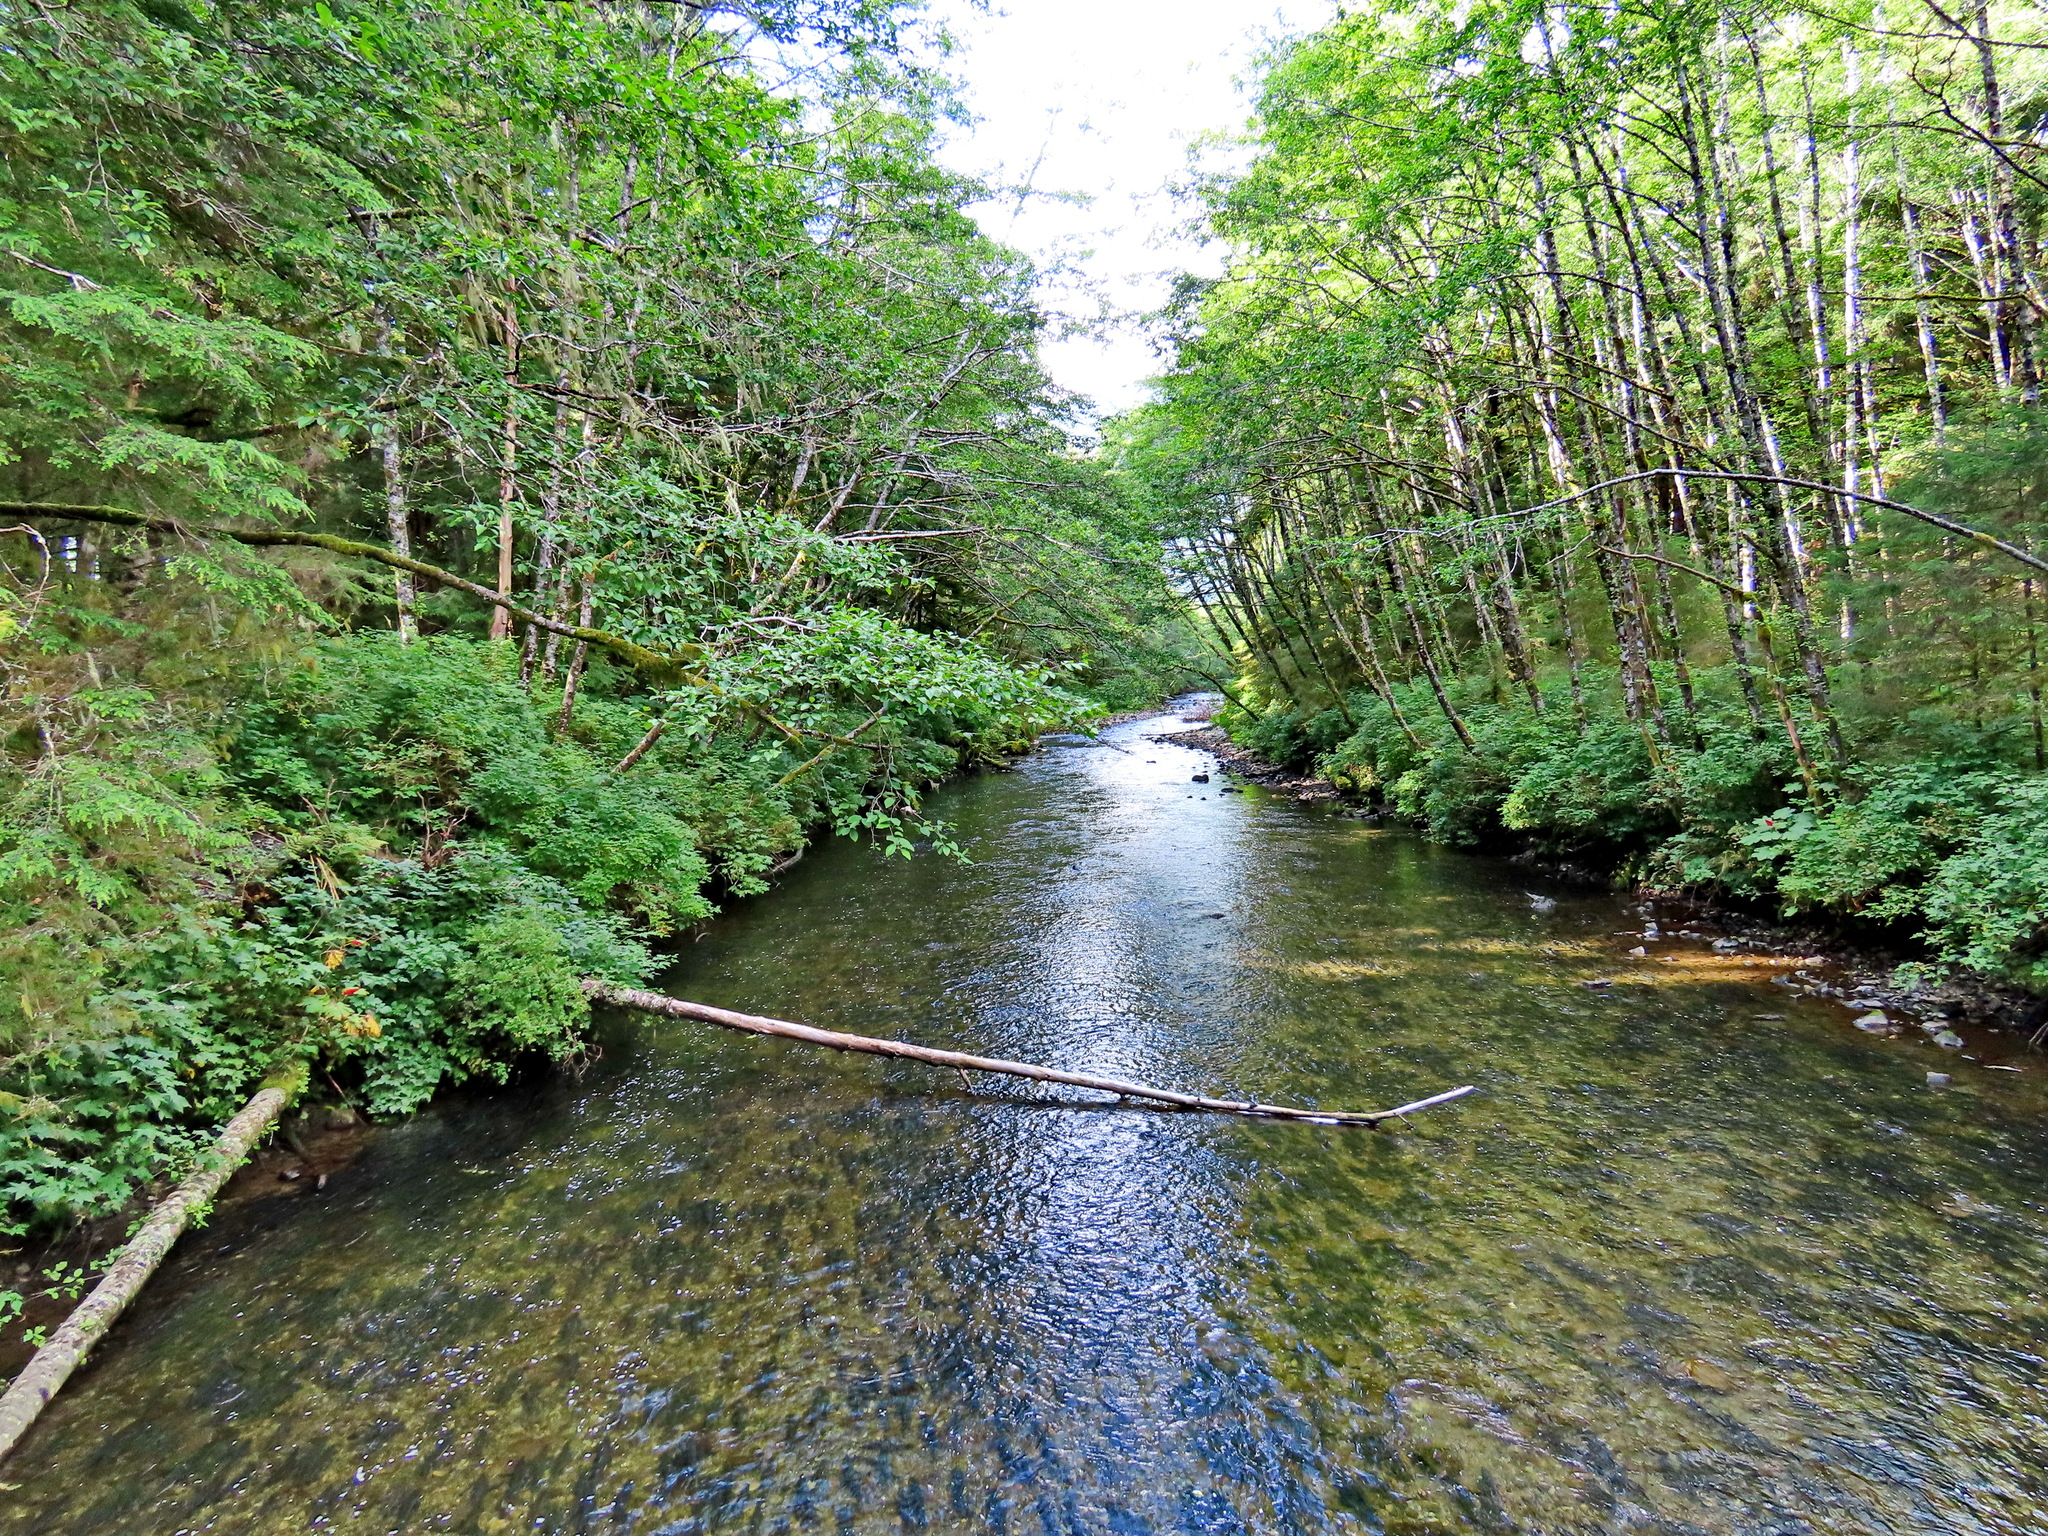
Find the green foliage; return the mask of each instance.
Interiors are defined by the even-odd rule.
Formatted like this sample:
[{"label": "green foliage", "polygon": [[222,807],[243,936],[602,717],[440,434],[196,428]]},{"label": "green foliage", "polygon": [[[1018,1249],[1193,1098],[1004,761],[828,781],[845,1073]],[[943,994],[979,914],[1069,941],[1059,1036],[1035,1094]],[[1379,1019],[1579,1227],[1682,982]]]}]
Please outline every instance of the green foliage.
[{"label": "green foliage", "polygon": [[[174,1173],[277,1061],[306,1060],[375,1115],[410,1112],[442,1087],[479,1077],[500,1081],[522,1056],[566,1059],[581,1049],[589,1016],[581,978],[642,981],[655,964],[641,942],[711,914],[714,877],[743,892],[820,819],[907,851],[918,786],[1029,738],[1049,720],[1044,689],[967,645],[866,620],[825,627],[775,676],[754,682],[827,701],[792,713],[822,729],[853,729],[857,709],[887,721],[849,747],[749,741],[713,728],[673,730],[624,773],[615,766],[648,726],[647,702],[610,696],[616,677],[594,672],[569,730],[559,735],[521,682],[513,649],[449,636],[404,643],[382,631],[317,640],[245,674],[211,738],[171,730],[150,747],[122,731],[58,760],[67,794],[53,814],[40,760],[25,773],[6,852],[20,921],[8,957],[11,977],[48,992],[77,956],[74,937],[29,916],[43,903],[96,919],[90,970],[72,975],[70,1007],[51,1012],[0,1067],[0,1175],[14,1228],[116,1209],[139,1180]],[[153,799],[111,775],[135,752],[178,764],[144,783]],[[876,808],[875,775],[905,786]],[[73,786],[113,783],[97,800]]]},{"label": "green foliage", "polygon": [[[1523,846],[1671,884],[1775,902],[1786,916],[1817,915],[1884,925],[1921,940],[1935,961],[2039,988],[2048,982],[2048,781],[1971,757],[1870,767],[1825,805],[1784,803],[1801,785],[1783,742],[1759,738],[1727,703],[1699,716],[1699,743],[1653,757],[1649,735],[1610,705],[1578,727],[1563,699],[1551,699],[1543,717],[1515,704],[1465,703],[1473,749],[1463,747],[1420,687],[1403,686],[1395,698],[1420,738],[1411,741],[1388,704],[1366,694],[1349,701],[1359,728],[1316,759],[1317,769],[1343,786],[1374,796],[1436,840],[1468,848]],[[1217,717],[1252,751],[1301,764],[1307,724],[1276,707],[1258,718],[1227,709]],[[1729,679],[1708,673],[1701,683],[1724,690]]]},{"label": "green foliage", "polygon": [[[229,756],[231,780],[299,846],[353,872],[352,849],[389,845],[433,868],[459,839],[478,838],[516,853],[530,869],[561,881],[580,901],[597,910],[616,903],[659,934],[709,914],[699,890],[711,873],[697,846],[695,778],[687,773],[615,775],[592,747],[573,739],[552,740],[506,649],[446,637],[402,645],[394,635],[363,634],[313,647],[297,666],[267,678],[265,692],[240,715]],[[769,828],[787,832],[787,813],[770,798],[762,808]]]},{"label": "green foliage", "polygon": [[510,1062],[531,1051],[562,1058],[580,1047],[587,1018],[579,977],[642,980],[654,963],[616,914],[584,907],[563,885],[531,871],[503,850],[479,845],[426,870],[417,860],[367,856],[351,881],[337,879],[331,867],[273,875],[261,906],[190,916],[176,929],[107,944],[91,1023],[17,1055],[0,1076],[0,1176],[19,1225],[116,1210],[141,1179],[174,1173],[278,1061],[298,1058],[317,1064],[326,1080],[353,1081],[364,1105],[378,1115],[411,1111],[442,1086],[479,1075],[502,1080]]},{"label": "green foliage", "polygon": [[516,1050],[546,1050],[559,1059],[574,1050],[588,1010],[579,970],[559,923],[539,912],[520,910],[492,920],[474,933],[471,950],[452,975],[459,1014],[475,1028],[498,1034]]},{"label": "green foliage", "polygon": [[[1263,760],[1294,769],[1307,768],[1320,754],[1329,752],[1346,733],[1345,715],[1334,708],[1310,713],[1275,701],[1256,711],[1233,704],[1225,705],[1215,716],[1216,724]],[[1370,708],[1371,703],[1354,696],[1351,702],[1353,709]]]},{"label": "green foliage", "polygon": [[[576,1053],[587,1024],[579,977],[646,975],[650,942],[677,934],[824,828],[900,853],[952,844],[921,812],[926,787],[1115,698],[1175,685],[1187,638],[1148,518],[1074,441],[1032,350],[1044,324],[1027,262],[984,237],[967,211],[990,190],[938,164],[944,85],[902,55],[892,0],[780,0],[768,6],[558,7],[471,0],[422,9],[380,0],[214,0],[187,6],[90,0],[0,13],[0,498],[0,605],[0,976],[18,1002],[0,1016],[0,1194],[11,1223],[102,1212],[179,1161],[273,1066],[296,1062],[375,1113],[404,1113],[442,1086]],[[280,527],[402,546],[458,580],[404,584],[326,551],[92,522],[107,507],[268,534]],[[501,555],[524,607],[612,632],[676,660],[655,682],[551,632],[484,639]],[[804,62],[774,87],[753,62],[781,49]]]},{"label": "green foliage", "polygon": [[1736,840],[1773,883],[1788,912],[1840,912],[1903,925],[1923,938],[1939,960],[2039,988],[2048,978],[2048,787],[2036,777],[1931,760],[1875,770],[1859,795],[1824,812],[1784,808],[1737,831]]}]

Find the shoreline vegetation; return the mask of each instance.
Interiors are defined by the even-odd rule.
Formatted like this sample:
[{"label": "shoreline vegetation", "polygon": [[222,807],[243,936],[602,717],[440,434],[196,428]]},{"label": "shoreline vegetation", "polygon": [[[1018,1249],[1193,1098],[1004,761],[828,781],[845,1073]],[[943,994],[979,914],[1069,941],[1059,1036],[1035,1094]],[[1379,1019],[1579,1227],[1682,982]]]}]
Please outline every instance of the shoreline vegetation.
[{"label": "shoreline vegetation", "polygon": [[2011,996],[2048,994],[2048,734],[2043,708],[2048,532],[2048,250],[2048,24],[2037,9],[1987,0],[1966,13],[1794,4],[1365,6],[1274,50],[1261,77],[1242,167],[1202,185],[1206,227],[1227,255],[1220,275],[1186,283],[1167,318],[1175,348],[1156,400],[1113,424],[1109,450],[1160,526],[1177,583],[1201,615],[1220,730],[1258,759],[1359,795],[1453,848],[1505,851],[1910,952],[1909,984],[1979,979]]},{"label": "shoreline vegetation", "polygon": [[1182,282],[1158,323],[1166,354],[1154,401],[1089,431],[1036,356],[1053,329],[1029,262],[983,235],[972,209],[1011,192],[946,171],[936,150],[961,108],[926,59],[927,23],[892,0],[772,0],[745,7],[83,0],[0,15],[0,1031],[0,1343],[18,1344],[88,1279],[81,1265],[27,1263],[29,1239],[121,1221],[139,1192],[176,1183],[261,1080],[302,1067],[316,1110],[382,1118],[585,1048],[588,979],[634,987],[666,941],[766,883],[820,835],[861,839],[883,856],[958,854],[925,791],[1071,727],[1204,683],[1225,696],[1215,726],[1254,757],[1367,800],[1438,839],[1915,949],[1901,986],[2000,988],[2016,1014],[2048,990],[2048,337],[2048,18],[2012,0],[1902,20],[1878,7],[1427,4],[1354,9],[1265,59],[1238,169],[1191,188],[1224,270]]},{"label": "shoreline vegetation", "polygon": [[[1787,919],[1765,904],[1732,902],[1712,892],[1667,889],[1639,883],[1622,887],[1639,901],[1647,933],[1726,947],[1745,954],[1793,957],[1798,963],[1785,982],[1790,991],[1840,1001],[1848,1024],[1882,1011],[1887,1018],[1868,1032],[1896,1034],[1902,1024],[1917,1023],[1931,1035],[1952,1024],[2000,1032],[2028,1048],[2038,1047],[2048,1004],[2039,993],[1977,973],[1953,969],[1931,975],[1924,964],[1925,951],[1888,934],[1825,918]],[[1426,825],[1402,816],[1394,804],[1372,800],[1309,769],[1298,770],[1263,760],[1216,725],[1199,723],[1165,738],[1213,753],[1224,776],[1306,803],[1343,803],[1360,819],[1387,822],[1427,835]],[[1603,868],[1546,858],[1538,848],[1493,846],[1482,851],[1526,870],[1531,882],[1554,888],[1615,891],[1618,866]],[[1184,717],[1200,721],[1200,711],[1181,711]]]},{"label": "shoreline vegetation", "polygon": [[189,7],[97,1],[0,15],[0,211],[0,1060],[0,1345],[21,1346],[89,1280],[87,1261],[36,1262],[30,1240],[122,1230],[137,1198],[177,1183],[266,1077],[297,1071],[315,1112],[389,1119],[457,1086],[578,1059],[591,1027],[584,979],[634,986],[658,968],[657,947],[767,882],[817,836],[853,837],[883,856],[957,852],[922,804],[931,784],[1010,757],[1048,728],[1156,697],[1174,676],[1187,625],[1141,517],[1075,437],[1078,403],[1047,380],[1034,351],[1047,326],[1026,260],[983,236],[966,210],[995,190],[937,164],[951,87],[922,64],[920,21],[883,0],[778,0],[742,9],[243,0]]}]

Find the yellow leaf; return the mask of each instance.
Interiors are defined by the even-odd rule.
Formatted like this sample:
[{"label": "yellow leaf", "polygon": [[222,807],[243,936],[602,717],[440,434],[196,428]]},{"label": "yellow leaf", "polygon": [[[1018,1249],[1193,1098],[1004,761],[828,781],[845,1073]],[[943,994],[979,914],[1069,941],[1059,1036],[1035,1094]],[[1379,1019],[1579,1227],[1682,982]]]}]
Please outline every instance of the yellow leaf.
[{"label": "yellow leaf", "polygon": [[325,956],[325,963],[328,968],[337,968],[342,964],[344,957],[344,951],[337,948],[327,952]]}]

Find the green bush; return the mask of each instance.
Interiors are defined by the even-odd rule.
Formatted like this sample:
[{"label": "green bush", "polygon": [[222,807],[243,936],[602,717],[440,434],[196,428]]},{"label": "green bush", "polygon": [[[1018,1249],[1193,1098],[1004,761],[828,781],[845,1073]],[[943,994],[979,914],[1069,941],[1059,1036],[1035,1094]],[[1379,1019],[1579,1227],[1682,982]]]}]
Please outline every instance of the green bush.
[{"label": "green bush", "polygon": [[[1469,848],[1499,846],[1505,839],[1682,887],[1773,902],[1787,915],[1820,915],[1892,926],[1923,941],[1935,962],[2048,989],[2048,779],[2001,763],[1983,735],[1958,738],[1953,754],[1926,747],[1904,762],[1866,766],[1819,805],[1805,804],[1797,767],[1781,732],[1758,735],[1734,701],[1735,680],[1723,670],[1701,669],[1694,677],[1702,707],[1653,753],[1650,735],[1622,715],[1609,677],[1592,672],[1596,703],[1581,726],[1566,698],[1550,697],[1540,718],[1522,700],[1459,702],[1473,745],[1464,747],[1426,687],[1407,685],[1395,690],[1406,730],[1387,701],[1365,694],[1350,701],[1356,728],[1317,757],[1319,769],[1336,782],[1377,799],[1439,841]],[[1271,758],[1309,752],[1310,734],[1298,713],[1276,706],[1259,715],[1240,710],[1218,715],[1242,744]]]},{"label": "green bush", "polygon": [[[905,851],[919,787],[1026,742],[1045,722],[1036,685],[956,646],[855,615],[822,627],[791,666],[860,675],[889,713],[813,694],[806,722],[882,748],[897,787],[877,805],[874,757],[858,749],[799,759],[779,736],[674,726],[625,773],[617,765],[649,729],[648,699],[613,696],[627,680],[594,663],[567,731],[520,684],[513,648],[445,635],[404,644],[383,631],[323,638],[233,680],[203,716],[167,714],[152,733],[107,733],[102,744],[29,769],[0,813],[0,914],[10,919],[0,970],[20,988],[27,1020],[0,1058],[0,1228],[113,1211],[140,1181],[171,1172],[274,1064],[298,1059],[374,1115],[408,1113],[449,1084],[504,1077],[522,1056],[562,1060],[582,1049],[589,1016],[581,978],[642,981],[656,965],[645,943],[713,913],[712,890],[759,891],[771,862],[821,824]],[[766,675],[734,684],[804,696],[784,678]]]},{"label": "green bush", "polygon": [[1544,848],[1576,852],[1597,848],[1612,856],[1641,850],[1677,830],[1673,789],[1668,773],[1652,760],[1651,743],[1643,731],[1618,715],[1601,714],[1590,720],[1582,734],[1549,715],[1541,729],[1490,728],[1486,739],[1502,736],[1512,742],[1515,782],[1501,806],[1501,822],[1508,830],[1531,833]]},{"label": "green bush", "polygon": [[289,1059],[306,1060],[374,1114],[408,1113],[442,1087],[478,1076],[500,1081],[523,1053],[562,1059],[580,1050],[589,1013],[578,981],[587,974],[628,982],[644,979],[657,963],[618,916],[585,907],[568,888],[525,867],[501,848],[464,848],[430,871],[412,859],[367,859],[355,878],[280,873],[258,907],[193,918],[175,931],[120,943],[110,955],[92,1026],[17,1058],[6,1074],[0,1113],[0,1182],[15,1213],[6,1228],[117,1209],[137,1182],[175,1169],[272,1066]]},{"label": "green bush", "polygon": [[1857,795],[1826,810],[1784,807],[1736,831],[1735,841],[1766,874],[1787,913],[1824,912],[1910,926],[1938,960],[2040,989],[2048,980],[2048,779],[2013,771],[1930,760],[1870,770]]}]

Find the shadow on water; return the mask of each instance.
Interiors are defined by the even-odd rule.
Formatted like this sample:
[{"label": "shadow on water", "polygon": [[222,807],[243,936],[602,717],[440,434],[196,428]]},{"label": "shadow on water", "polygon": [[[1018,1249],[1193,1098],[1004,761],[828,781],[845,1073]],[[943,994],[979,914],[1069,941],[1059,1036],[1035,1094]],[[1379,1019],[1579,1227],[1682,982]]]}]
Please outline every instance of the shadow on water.
[{"label": "shadow on water", "polygon": [[[1324,1532],[2044,1532],[2043,1107],[2034,1076],[1992,1080],[1913,1043],[1856,1036],[1831,1006],[1792,998],[1757,967],[1687,946],[1629,958],[1634,917],[1614,898],[1569,898],[1539,915],[1504,869],[1296,804],[1191,783],[1203,756],[1165,740],[1162,720],[1117,727],[1110,747],[1069,742],[943,797],[976,862],[887,864],[851,847],[826,848],[688,952],[665,985],[706,1002],[1191,1089],[1366,1109],[1471,1080],[1485,1094],[1382,1133],[1094,1106],[771,1042],[612,1019],[591,1073],[455,1103],[383,1133],[326,1198],[224,1212],[8,1464],[0,1532]],[[1953,1065],[1954,1087],[1929,1089],[1927,1066]]]}]

